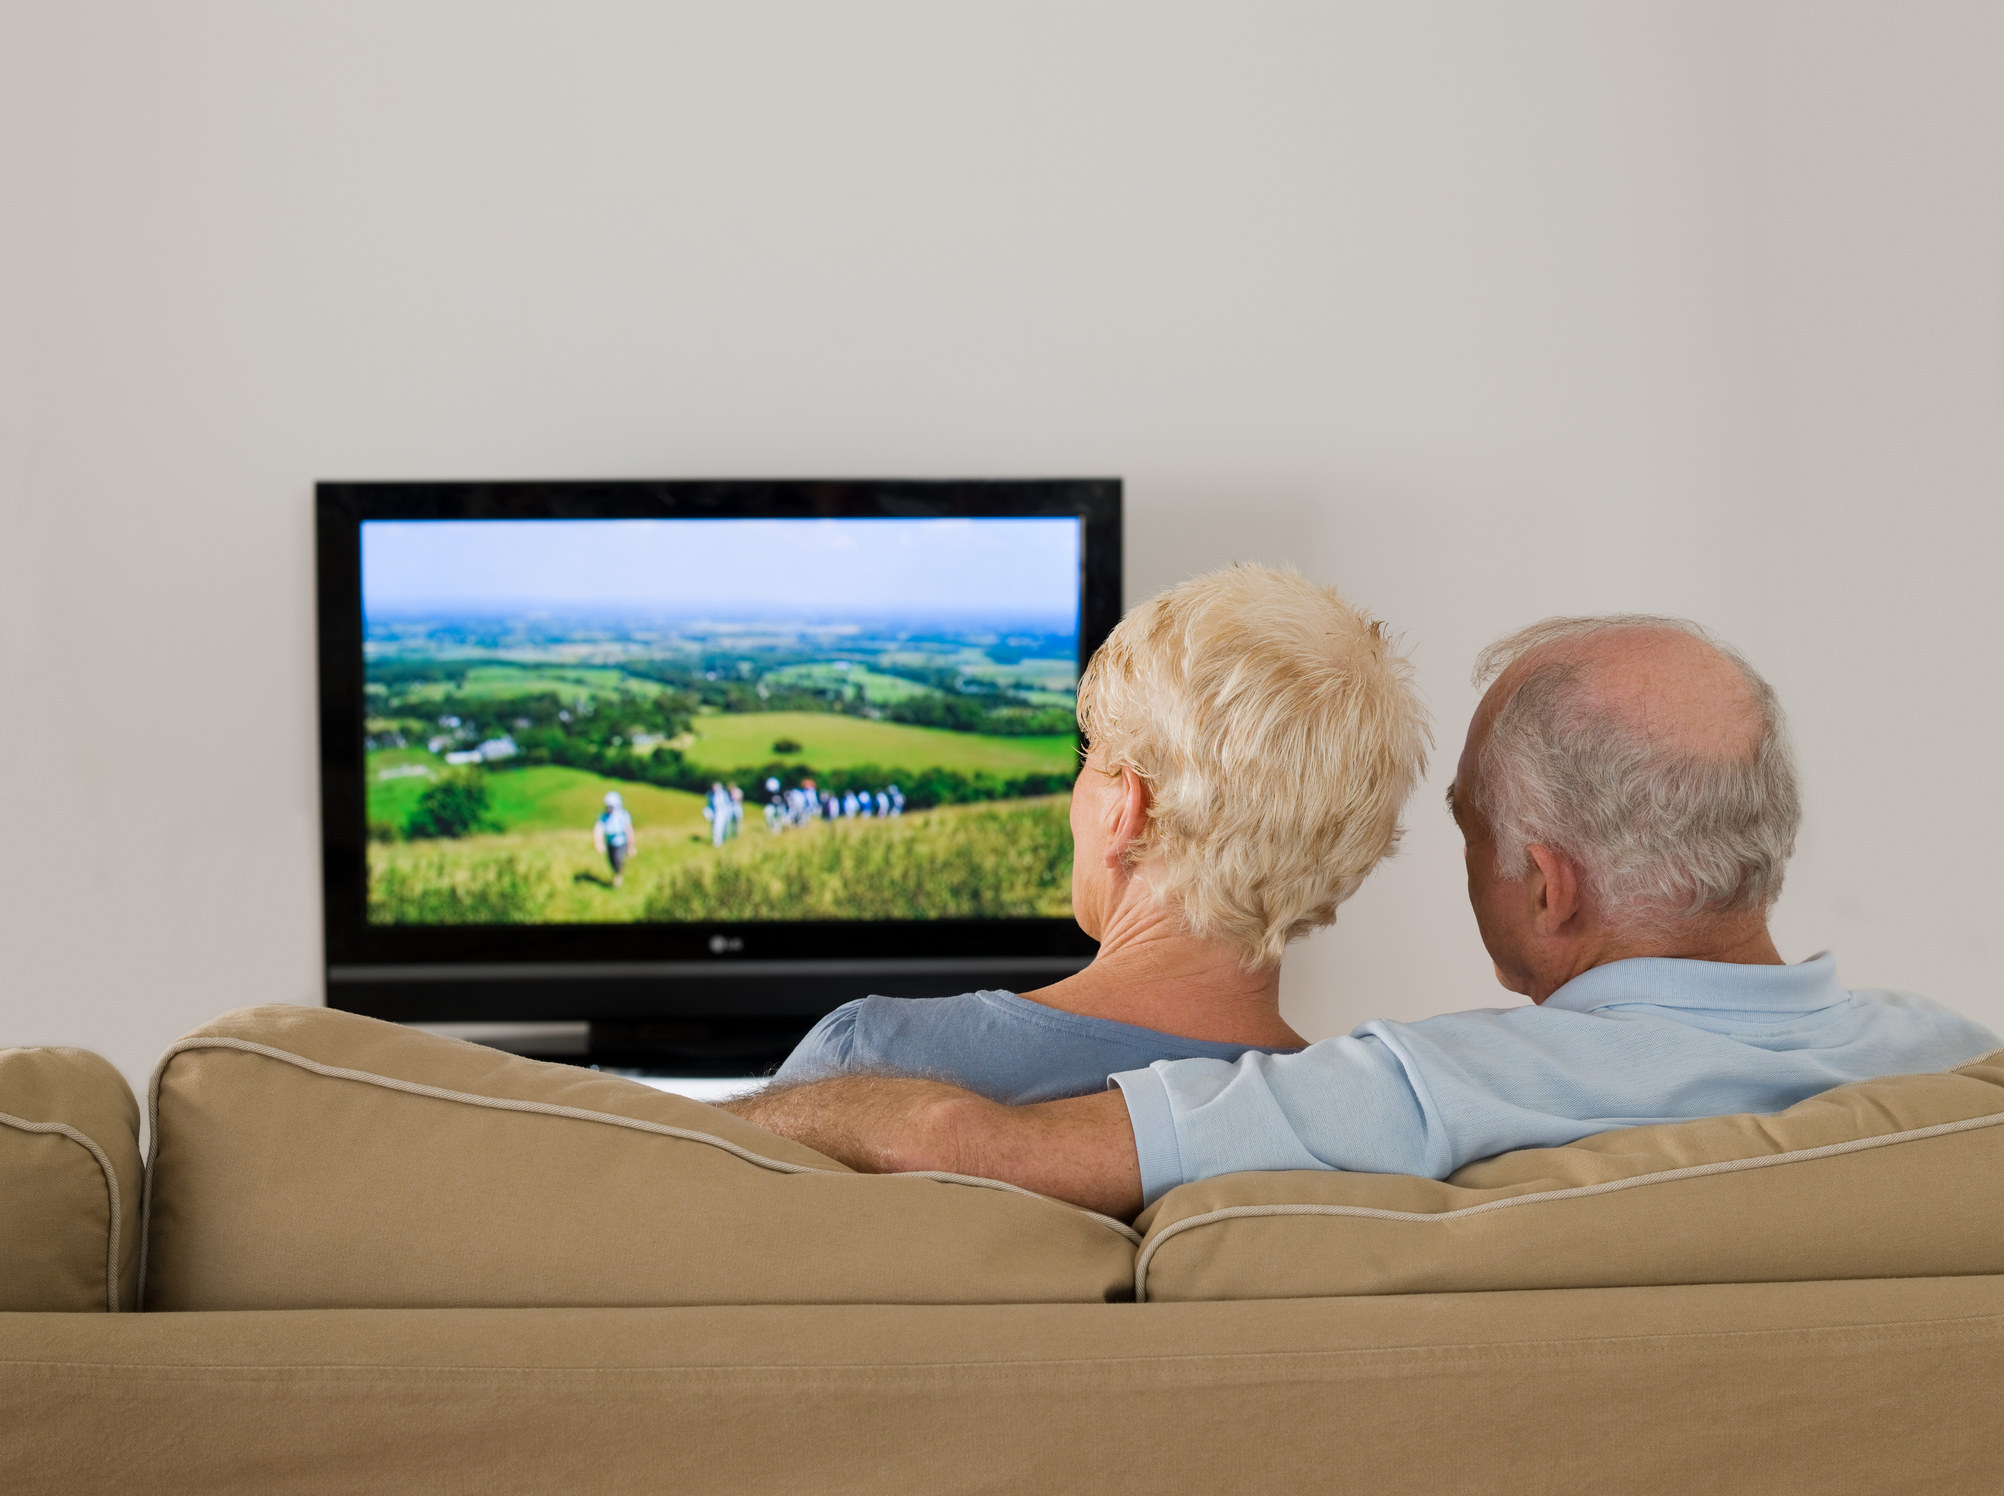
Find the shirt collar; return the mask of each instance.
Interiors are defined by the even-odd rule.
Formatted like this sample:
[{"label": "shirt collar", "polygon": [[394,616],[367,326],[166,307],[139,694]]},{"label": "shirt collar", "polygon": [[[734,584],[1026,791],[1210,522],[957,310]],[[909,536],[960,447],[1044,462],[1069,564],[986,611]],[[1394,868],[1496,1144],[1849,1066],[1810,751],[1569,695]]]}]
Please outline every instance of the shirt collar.
[{"label": "shirt collar", "polygon": [[1582,1012],[1615,1005],[1642,1004],[1659,1007],[1748,1011],[1809,1012],[1844,1001],[1849,995],[1838,980],[1834,955],[1826,951],[1794,965],[1749,965],[1660,957],[1627,958],[1596,967],[1571,980],[1547,998],[1543,1006]]}]

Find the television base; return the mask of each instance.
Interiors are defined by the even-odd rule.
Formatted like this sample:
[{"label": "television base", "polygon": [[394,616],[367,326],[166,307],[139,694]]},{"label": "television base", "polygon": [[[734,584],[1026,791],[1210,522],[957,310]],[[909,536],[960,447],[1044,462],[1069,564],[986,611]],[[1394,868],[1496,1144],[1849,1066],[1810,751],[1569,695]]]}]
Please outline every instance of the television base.
[{"label": "television base", "polygon": [[[607,1069],[690,1077],[763,1075],[779,1065],[826,1011],[861,996],[936,997],[977,990],[1033,991],[1085,967],[1088,956],[862,962],[742,963],[693,971],[672,963],[625,967],[517,967],[498,970],[469,966],[330,968],[328,1006],[415,1026],[533,1058]],[[590,1017],[552,1021],[547,1014],[582,1009]],[[697,1010],[702,1016],[671,1016],[675,1005]]]}]

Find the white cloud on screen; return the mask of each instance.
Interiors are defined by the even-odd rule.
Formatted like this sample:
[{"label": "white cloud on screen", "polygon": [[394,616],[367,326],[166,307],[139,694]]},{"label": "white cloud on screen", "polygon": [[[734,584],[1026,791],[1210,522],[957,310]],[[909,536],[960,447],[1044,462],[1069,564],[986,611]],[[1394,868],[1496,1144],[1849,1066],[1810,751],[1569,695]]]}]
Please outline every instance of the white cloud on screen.
[{"label": "white cloud on screen", "polygon": [[573,608],[642,610],[667,616],[807,620],[919,617],[1013,619],[1074,627],[1079,597],[1080,522],[1067,518],[373,521],[362,525],[364,610],[370,616],[443,610],[497,612]]}]

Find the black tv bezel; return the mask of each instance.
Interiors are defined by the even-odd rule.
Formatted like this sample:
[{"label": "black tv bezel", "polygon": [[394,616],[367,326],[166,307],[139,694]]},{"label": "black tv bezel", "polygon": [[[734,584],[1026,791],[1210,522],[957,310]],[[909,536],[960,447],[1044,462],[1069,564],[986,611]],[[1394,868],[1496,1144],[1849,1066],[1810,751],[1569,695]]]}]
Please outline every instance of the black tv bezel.
[{"label": "black tv bezel", "polygon": [[322,856],[328,998],[332,1006],[397,1020],[716,1020],[755,1014],[810,1018],[861,990],[956,992],[1013,974],[1058,973],[1084,965],[1097,947],[1070,919],[473,926],[372,926],[366,920],[366,810],[360,525],[367,520],[716,518],[991,517],[1075,516],[1082,519],[1080,664],[1115,625],[1121,613],[1121,483],[1119,479],[905,480],[661,480],[441,482],[320,482],[316,487]]}]

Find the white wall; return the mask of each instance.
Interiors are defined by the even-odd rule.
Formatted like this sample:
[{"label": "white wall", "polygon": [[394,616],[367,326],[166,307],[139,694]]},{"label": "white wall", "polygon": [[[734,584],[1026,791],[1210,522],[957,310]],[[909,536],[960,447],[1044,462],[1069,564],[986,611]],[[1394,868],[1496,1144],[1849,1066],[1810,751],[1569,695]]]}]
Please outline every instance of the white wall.
[{"label": "white wall", "polygon": [[1774,586],[1770,619],[1757,640],[1792,710],[1805,764],[1810,816],[1778,929],[1794,949],[1834,945],[1852,984],[1904,985],[1948,1000],[2004,1034],[2004,801],[1997,784],[2004,765],[2004,317],[2004,6],[1977,0],[1910,5],[1799,0],[1767,9],[1758,36],[1763,318],[1772,360],[1770,439],[1775,488],[1759,552]]},{"label": "white wall", "polygon": [[1471,703],[1466,663],[1487,637],[1553,610],[1628,608],[1690,612],[1743,642],[1776,678],[1804,740],[1812,823],[1780,923],[1789,955],[1837,945],[1848,977],[1929,989],[2004,1028],[1997,984],[1996,610],[1986,594],[2004,452],[1999,12],[1983,3],[1162,4],[692,3],[98,3],[0,4],[0,573],[0,1040],[95,1046],[139,1079],[170,1037],[229,1005],[318,998],[310,490],[316,477],[1119,474],[1128,478],[1132,596],[1235,556],[1292,563],[1339,584],[1405,629],[1440,721],[1441,753],[1403,855],[1289,965],[1290,1012],[1309,1033],[1499,999],[1462,905],[1458,845],[1437,803]]}]

